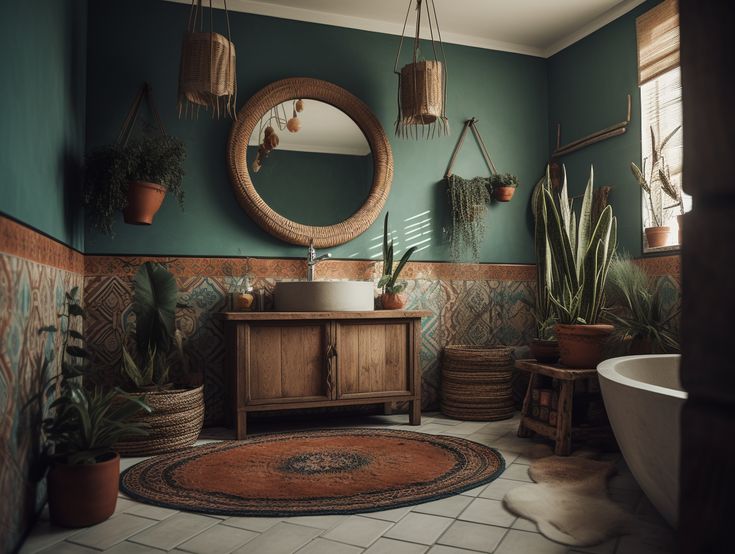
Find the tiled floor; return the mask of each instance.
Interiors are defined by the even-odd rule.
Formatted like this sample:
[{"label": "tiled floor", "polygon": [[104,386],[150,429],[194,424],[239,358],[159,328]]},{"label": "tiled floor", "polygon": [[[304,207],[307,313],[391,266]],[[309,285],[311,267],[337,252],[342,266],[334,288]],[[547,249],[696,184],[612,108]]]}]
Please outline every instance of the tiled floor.
[{"label": "tiled floor", "polygon": [[[529,460],[520,455],[529,444],[529,440],[516,438],[517,419],[491,423],[464,422],[447,419],[437,414],[427,414],[419,427],[408,427],[405,415],[364,417],[341,423],[353,426],[378,426],[413,430],[427,433],[456,435],[497,448],[505,457],[507,469],[496,481],[460,495],[416,506],[360,515],[282,518],[218,517],[187,513],[137,503],[121,495],[115,515],[105,522],[89,528],[73,530],[55,528],[43,516],[23,546],[21,553],[44,552],[63,554],[89,554],[102,551],[114,554],[134,554],[165,551],[210,554],[240,553],[265,554],[468,554],[476,553],[523,554],[591,553],[596,554],[656,554],[673,551],[673,534],[643,495],[622,461],[617,455],[619,474],[610,481],[610,497],[636,516],[636,532],[591,548],[571,548],[548,540],[538,533],[534,524],[510,513],[503,507],[502,498],[507,491],[530,481],[527,471]],[[123,459],[123,467],[128,467],[139,459]],[[289,425],[281,423],[269,426],[284,430]],[[261,425],[254,428],[256,432],[270,430]]]}]

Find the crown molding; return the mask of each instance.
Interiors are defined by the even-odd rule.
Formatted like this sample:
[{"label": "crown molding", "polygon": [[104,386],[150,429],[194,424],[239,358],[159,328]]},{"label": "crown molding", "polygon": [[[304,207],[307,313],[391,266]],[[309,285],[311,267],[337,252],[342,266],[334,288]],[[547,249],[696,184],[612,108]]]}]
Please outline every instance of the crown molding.
[{"label": "crown molding", "polygon": [[[229,0],[228,7],[229,11],[321,24],[400,36],[403,30],[402,22],[390,22],[383,20],[351,16],[276,4],[255,0]],[[626,0],[573,33],[545,48],[495,40],[490,38],[451,32],[442,33],[442,39],[446,43],[520,54],[544,58],[548,58],[618,18],[639,5],[646,0]],[[214,8],[223,8],[223,0],[211,0]],[[170,2],[190,5],[192,0],[164,0]],[[202,4],[208,4],[208,0],[204,0]]]},{"label": "crown molding", "polygon": [[542,57],[549,58],[559,52],[591,34],[624,15],[647,0],[626,0],[604,13],[600,16],[582,27],[576,31],[551,45],[543,51]]}]

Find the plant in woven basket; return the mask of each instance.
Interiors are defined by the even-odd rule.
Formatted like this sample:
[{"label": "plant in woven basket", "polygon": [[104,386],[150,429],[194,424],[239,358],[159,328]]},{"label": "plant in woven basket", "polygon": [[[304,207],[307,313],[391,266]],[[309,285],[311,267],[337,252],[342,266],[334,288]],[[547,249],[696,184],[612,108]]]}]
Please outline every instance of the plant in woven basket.
[{"label": "plant in woven basket", "polygon": [[383,257],[383,269],[381,277],[378,283],[378,287],[382,289],[381,299],[384,308],[392,309],[397,308],[402,308],[405,303],[405,298],[398,296],[406,289],[406,281],[399,282],[398,279],[403,269],[417,248],[414,245],[406,250],[400,260],[397,266],[394,267],[394,243],[393,239],[388,240],[389,235],[388,224],[389,213],[387,211],[384,221],[384,230],[382,251]]},{"label": "plant in woven basket", "polygon": [[639,265],[635,264],[625,255],[618,255],[611,263],[609,271],[606,291],[611,307],[605,311],[605,318],[615,326],[614,338],[627,345],[633,354],[673,353],[679,352],[680,348],[674,324],[679,314],[679,310],[675,310],[669,315],[664,310],[660,284],[651,279]]},{"label": "plant in woven basket", "polygon": [[61,334],[61,353],[56,355],[52,349],[45,355],[40,370],[44,379],[51,374],[38,394],[32,398],[30,405],[43,414],[41,429],[43,444],[42,456],[45,467],[49,467],[48,478],[48,491],[51,520],[58,524],[69,526],[91,525],[108,518],[114,511],[117,495],[117,481],[119,473],[119,457],[113,447],[119,440],[134,436],[144,436],[147,432],[146,426],[132,419],[139,413],[151,409],[140,397],[128,395],[119,389],[88,388],[82,380],[93,373],[82,334],[74,329],[75,321],[84,317],[84,311],[78,301],[78,287],[66,293],[58,325],[48,325],[39,329],[39,334]]},{"label": "plant in woven basket", "polygon": [[449,198],[452,224],[450,236],[450,248],[452,260],[459,260],[465,252],[469,252],[473,260],[479,260],[480,249],[485,233],[485,212],[490,199],[487,178],[477,177],[468,180],[451,174],[446,180]]},{"label": "plant in woven basket", "polygon": [[126,209],[129,204],[129,183],[142,182],[159,185],[175,196],[179,204],[183,208],[184,192],[182,182],[184,174],[183,163],[186,156],[186,151],[182,141],[167,135],[157,136],[149,135],[130,141],[126,145],[116,144],[103,147],[87,155],[84,198],[84,202],[90,216],[92,227],[100,233],[112,235],[115,213]]}]

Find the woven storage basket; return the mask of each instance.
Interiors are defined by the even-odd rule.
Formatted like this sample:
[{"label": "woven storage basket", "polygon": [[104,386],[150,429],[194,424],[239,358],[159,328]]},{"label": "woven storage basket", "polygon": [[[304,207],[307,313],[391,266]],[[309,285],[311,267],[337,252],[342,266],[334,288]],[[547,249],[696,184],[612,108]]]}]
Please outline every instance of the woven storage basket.
[{"label": "woven storage basket", "polygon": [[234,99],[236,91],[235,47],[227,38],[218,33],[200,32],[187,32],[184,37],[182,48],[179,81],[179,100],[180,106],[185,99],[194,104],[205,106],[220,106],[224,109],[230,108],[234,110]]},{"label": "woven storage basket", "polygon": [[424,125],[433,123],[443,115],[443,104],[444,100],[443,87],[443,64],[437,60],[418,62],[406,65],[401,69],[400,78],[400,95],[401,123],[405,125]]},{"label": "woven storage basket", "polygon": [[138,415],[133,421],[147,423],[150,427],[147,436],[139,437],[117,443],[114,448],[122,456],[141,456],[158,454],[175,451],[191,445],[197,440],[203,424],[204,412],[204,406],[203,385],[194,389],[172,390],[151,392],[142,394],[144,400],[153,409],[153,413]]},{"label": "woven storage basket", "polygon": [[513,416],[512,375],[513,375],[512,348],[503,346],[487,347],[467,345],[451,345],[444,348],[442,368],[442,393],[441,410],[447,416],[460,419],[490,421],[507,419]]}]

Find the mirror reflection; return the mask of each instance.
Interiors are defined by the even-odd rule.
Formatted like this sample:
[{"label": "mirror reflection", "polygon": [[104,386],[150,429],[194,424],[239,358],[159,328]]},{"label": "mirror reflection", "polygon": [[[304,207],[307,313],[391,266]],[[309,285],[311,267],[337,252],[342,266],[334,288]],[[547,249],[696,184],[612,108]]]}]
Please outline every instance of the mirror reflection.
[{"label": "mirror reflection", "polygon": [[373,177],[373,159],[367,139],[354,121],[342,111],[326,103],[316,100],[295,98],[276,106],[263,115],[250,138],[247,150],[247,160],[253,184],[258,194],[272,209],[290,220],[307,225],[323,226],[337,224],[354,214],[365,202],[371,189]]}]

